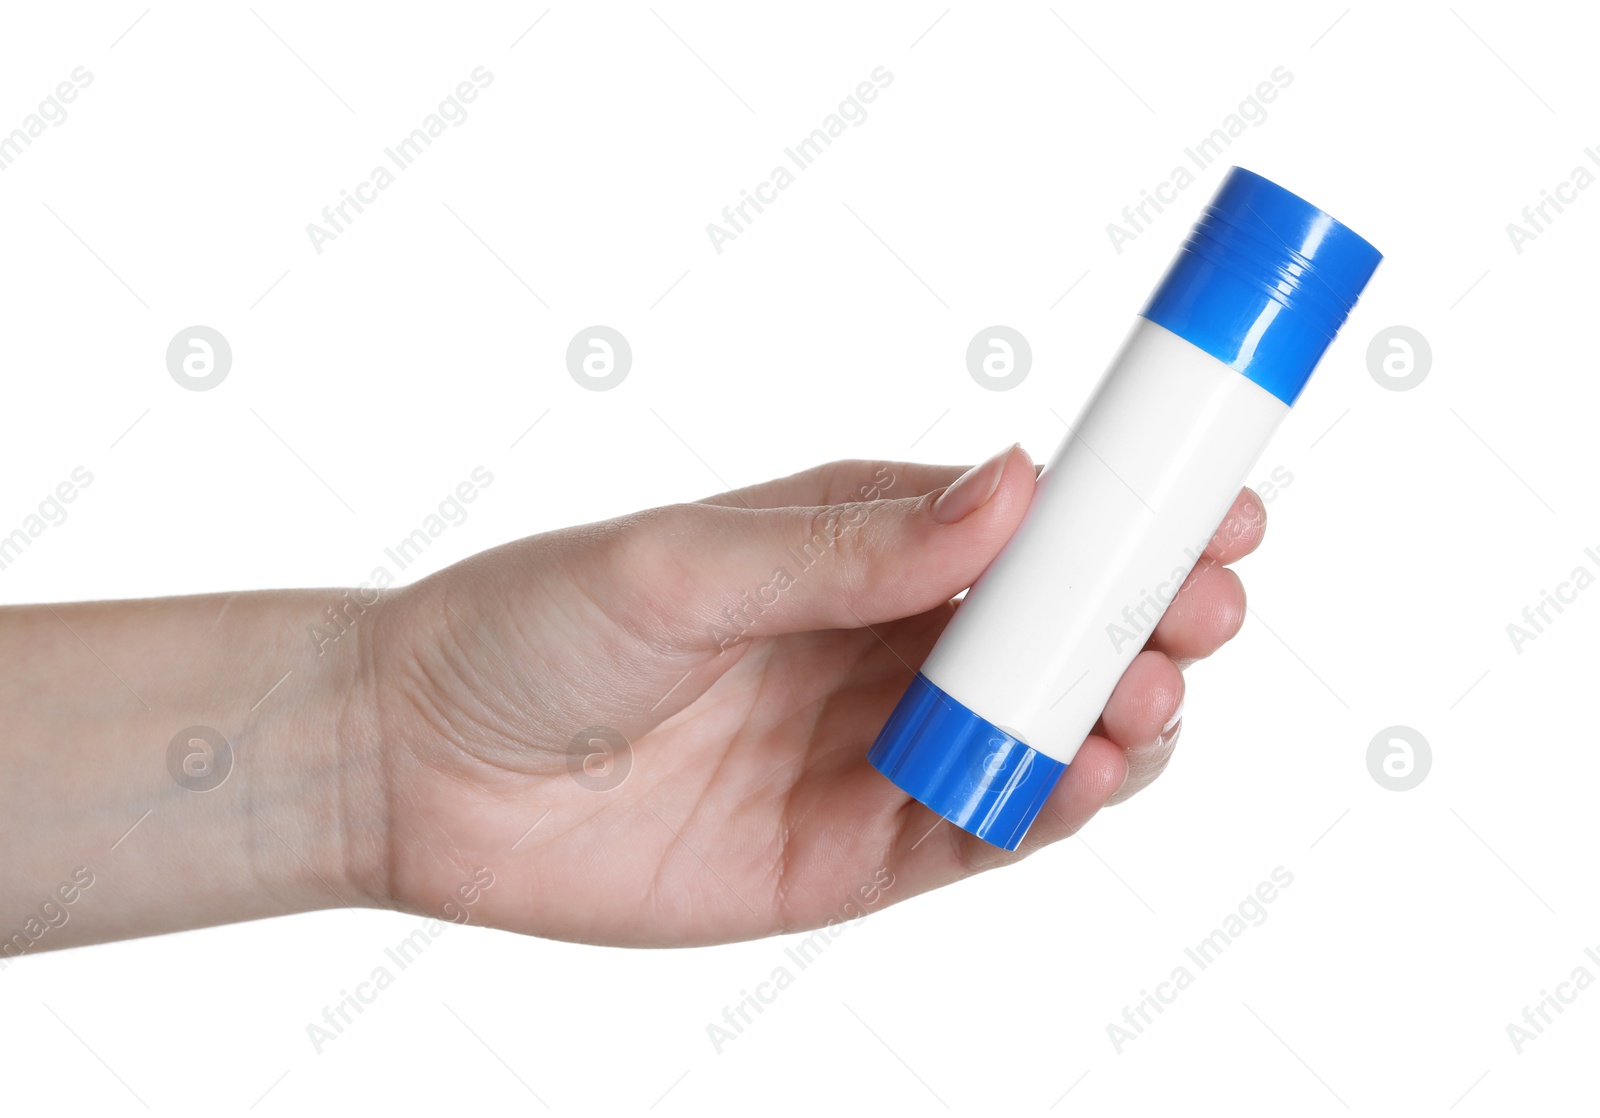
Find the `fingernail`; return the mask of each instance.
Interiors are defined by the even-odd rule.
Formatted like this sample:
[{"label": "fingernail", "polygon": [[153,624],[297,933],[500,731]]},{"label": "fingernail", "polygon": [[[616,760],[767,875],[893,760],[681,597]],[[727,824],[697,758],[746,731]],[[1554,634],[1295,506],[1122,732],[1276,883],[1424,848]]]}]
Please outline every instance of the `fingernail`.
[{"label": "fingernail", "polygon": [[1180,702],[1174,713],[1162,729],[1162,735],[1163,737],[1172,732],[1182,719],[1186,700],[1186,695]]},{"label": "fingernail", "polygon": [[953,524],[968,516],[986,503],[996,491],[1010,456],[1020,444],[1013,443],[998,454],[965,472],[936,499],[931,510],[933,518],[938,523]]}]

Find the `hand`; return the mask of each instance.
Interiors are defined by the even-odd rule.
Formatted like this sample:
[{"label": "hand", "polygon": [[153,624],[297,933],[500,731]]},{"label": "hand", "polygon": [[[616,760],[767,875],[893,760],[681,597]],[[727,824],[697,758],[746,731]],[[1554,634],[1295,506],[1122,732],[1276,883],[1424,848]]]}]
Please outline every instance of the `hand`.
[{"label": "hand", "polygon": [[[1255,549],[1265,525],[1261,500],[1246,489],[1139,658],[1135,658],[1020,851],[1012,855],[973,838],[909,798],[865,762],[867,748],[956,607],[951,598],[972,583],[1016,529],[1033,492],[1037,470],[1015,447],[972,469],[846,461],[720,496],[525,539],[475,556],[392,596],[365,627],[356,735],[374,752],[386,852],[365,882],[376,901],[432,915],[470,901],[470,920],[523,932],[601,944],[666,946],[716,943],[811,928],[1008,863],[1077,831],[1105,804],[1128,798],[1165,768],[1179,734],[1184,665],[1212,653],[1237,632],[1245,615],[1242,583],[1225,565]],[[461,890],[483,867],[493,887]]]}]

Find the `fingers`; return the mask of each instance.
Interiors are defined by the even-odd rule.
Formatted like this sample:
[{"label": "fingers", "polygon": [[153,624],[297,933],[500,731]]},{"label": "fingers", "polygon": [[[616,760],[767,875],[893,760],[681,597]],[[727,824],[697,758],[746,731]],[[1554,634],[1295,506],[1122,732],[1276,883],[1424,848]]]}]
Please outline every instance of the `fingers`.
[{"label": "fingers", "polygon": [[1260,545],[1265,531],[1265,508],[1258,495],[1246,487],[1240,493],[1152,635],[1146,647],[1164,652],[1183,666],[1213,654],[1239,631],[1246,616],[1246,597],[1241,579],[1224,565],[1245,557]]},{"label": "fingers", "polygon": [[1147,645],[1184,665],[1211,655],[1238,633],[1246,617],[1246,595],[1242,581],[1234,571],[1224,566],[1208,566],[1203,563],[1192,573],[1159,621]]},{"label": "fingers", "polygon": [[[711,505],[764,509],[796,506],[816,507],[883,497],[897,498],[922,495],[950,485],[971,467],[865,460],[842,460],[814,467],[790,476],[710,496],[696,503]],[[1036,477],[1043,466],[1035,466]]]},{"label": "fingers", "polygon": [[844,504],[753,509],[697,503],[660,509],[635,517],[600,558],[606,593],[633,598],[618,611],[644,610],[669,625],[683,648],[717,650],[750,638],[825,629],[853,628],[926,612],[971,585],[1015,531],[1032,496],[1036,470],[1025,452],[1015,445],[965,473],[943,489],[919,496],[854,500]]},{"label": "fingers", "polygon": [[798,506],[807,507],[826,506],[887,496],[897,498],[922,495],[951,484],[970,467],[930,465],[862,460],[842,460],[814,467],[796,474],[707,497],[699,504],[764,509]]},{"label": "fingers", "polygon": [[1171,757],[1180,730],[1185,684],[1182,674],[1172,659],[1161,653],[1147,650],[1139,654],[1122,676],[1107,703],[1099,728],[1106,738],[1122,749],[1127,759],[1126,779],[1108,802],[1121,802],[1149,785],[1163,771]]},{"label": "fingers", "polygon": [[1205,549],[1199,565],[1230,564],[1254,551],[1262,540],[1266,524],[1266,514],[1262,499],[1253,491],[1247,487],[1243,488]]}]

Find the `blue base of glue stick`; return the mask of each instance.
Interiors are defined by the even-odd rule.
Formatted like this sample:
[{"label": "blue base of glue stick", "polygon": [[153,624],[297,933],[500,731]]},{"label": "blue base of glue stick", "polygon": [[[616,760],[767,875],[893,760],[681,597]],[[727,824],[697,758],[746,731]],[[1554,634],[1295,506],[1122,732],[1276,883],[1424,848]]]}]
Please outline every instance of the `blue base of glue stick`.
[{"label": "blue base of glue stick", "polygon": [[1068,766],[1039,752],[958,702],[919,673],[899,702],[867,755],[870,763],[900,789],[956,825],[995,846],[1014,851]]}]

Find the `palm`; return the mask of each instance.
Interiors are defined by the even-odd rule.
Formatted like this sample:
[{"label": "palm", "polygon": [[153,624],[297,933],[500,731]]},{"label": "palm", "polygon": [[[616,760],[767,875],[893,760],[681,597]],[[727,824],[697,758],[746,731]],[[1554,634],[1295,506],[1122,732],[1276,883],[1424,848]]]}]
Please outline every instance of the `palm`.
[{"label": "palm", "polygon": [[[919,844],[938,820],[869,768],[866,749],[951,613],[949,606],[872,629],[837,630],[757,640],[704,665],[715,677],[701,694],[675,693],[676,713],[634,740],[628,754],[607,758],[611,772],[576,780],[565,760],[566,741],[525,741],[526,765],[503,764],[503,742],[448,741],[414,743],[403,794],[391,798],[406,809],[392,821],[397,851],[395,892],[406,906],[436,912],[480,865],[492,869],[496,881],[471,908],[472,920],[551,937],[636,945],[721,942],[807,928],[858,913],[863,889],[896,878],[884,897],[892,901],[958,875],[964,859],[982,859],[988,848],[951,827]],[[493,672],[463,689],[465,673],[435,694],[409,697],[414,707],[436,711],[439,725],[514,723]],[[656,702],[650,687],[613,697],[613,714]],[[582,678],[594,666],[569,661],[529,666]],[[684,670],[671,665],[665,673],[637,672],[639,678],[658,679]],[[435,686],[448,675],[429,669]]]}]

